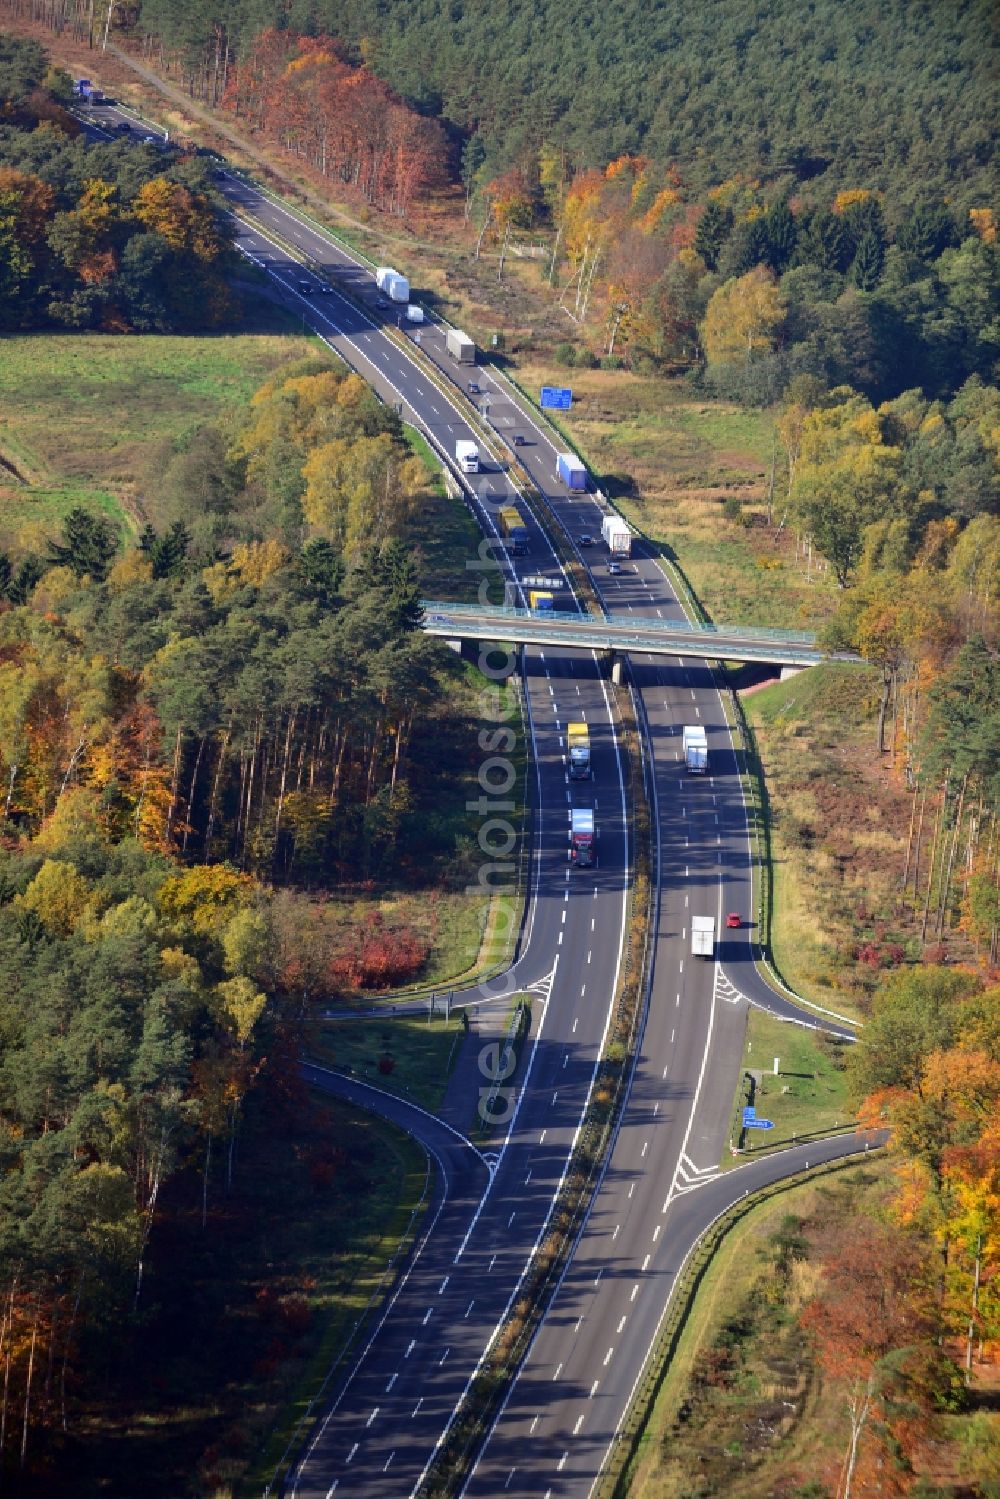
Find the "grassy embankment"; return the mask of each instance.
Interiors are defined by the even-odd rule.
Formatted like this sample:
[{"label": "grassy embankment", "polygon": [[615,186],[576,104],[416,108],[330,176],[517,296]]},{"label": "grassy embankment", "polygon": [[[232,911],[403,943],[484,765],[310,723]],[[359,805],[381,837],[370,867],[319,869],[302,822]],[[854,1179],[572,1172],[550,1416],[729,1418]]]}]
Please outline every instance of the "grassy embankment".
[{"label": "grassy embankment", "polygon": [[758,1206],[726,1237],[703,1278],[659,1390],[631,1472],[630,1499],[686,1499],[693,1494],[725,1494],[728,1499],[761,1499],[816,1491],[797,1486],[816,1476],[820,1459],[837,1450],[846,1434],[845,1414],[825,1401],[808,1345],[794,1319],[812,1293],[816,1275],[807,1258],[794,1258],[783,1276],[775,1274],[783,1245],[797,1244],[799,1223],[838,1199],[843,1205],[863,1191],[880,1188],[886,1168],[873,1162],[871,1169],[846,1168],[843,1174],[792,1189]]},{"label": "grassy embankment", "polygon": [[[721,1165],[725,1168],[742,1164],[749,1156],[814,1137],[824,1136],[851,1125],[853,1117],[848,1103],[843,1046],[811,1030],[779,1021],[762,1012],[750,1009],[740,1075],[735,1096],[729,1146],[724,1150]],[[739,1146],[742,1106],[752,1101],[759,1118],[773,1121],[773,1130],[746,1130],[738,1155],[730,1149]],[[748,1080],[748,1074],[753,1075],[753,1087]]]},{"label": "grassy embankment", "polygon": [[831,663],[750,694],[743,703],[769,780],[773,882],[772,943],[776,964],[787,981],[817,1003],[847,1013],[864,1014],[882,964],[919,959],[918,912],[899,894],[910,818],[910,801],[892,774],[888,758],[875,749],[875,712],[879,687],[873,672]]},{"label": "grassy embankment", "polygon": [[[819,571],[796,553],[795,538],[787,528],[779,532],[783,504],[773,504],[771,525],[767,525],[767,498],[773,459],[776,493],[782,494],[782,454],[774,451],[773,415],[695,396],[683,382],[617,371],[562,369],[552,364],[524,363],[517,368],[518,382],[535,395],[543,382],[570,385],[575,395],[571,412],[558,414],[560,424],[582,450],[609,496],[636,525],[665,548],[665,555],[678,561],[708,614],[715,622],[811,630],[834,611],[837,591],[829,573]],[[749,525],[727,516],[726,501],[738,503]]]},{"label": "grassy embankment", "polygon": [[418,1017],[375,1018],[318,1023],[310,1032],[309,1054],[321,1063],[350,1073],[358,1079],[401,1096],[432,1112],[439,1109],[456,1052],[465,1030],[458,1016],[446,1020],[441,1014]]},{"label": "grassy embankment", "polygon": [[28,546],[53,534],[68,511],[78,505],[121,521],[130,533],[146,518],[145,497],[156,492],[154,457],[165,441],[180,438],[202,424],[226,418],[244,409],[252,393],[278,366],[309,353],[310,345],[275,311],[265,306],[259,313],[250,310],[242,329],[209,337],[143,337],[96,334],[46,334],[5,336],[0,371],[0,453],[22,476],[21,482],[0,470],[0,546],[18,540]]}]

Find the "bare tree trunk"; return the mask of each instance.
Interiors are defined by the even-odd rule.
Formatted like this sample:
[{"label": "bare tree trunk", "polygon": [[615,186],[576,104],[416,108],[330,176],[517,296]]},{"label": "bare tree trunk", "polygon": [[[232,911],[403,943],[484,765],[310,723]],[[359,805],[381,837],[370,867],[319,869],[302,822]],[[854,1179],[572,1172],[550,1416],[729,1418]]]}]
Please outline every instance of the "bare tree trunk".
[{"label": "bare tree trunk", "polygon": [[183,727],[179,725],[177,730],[171,787],[171,799],[166,820],[165,833],[165,842],[169,842],[171,831],[179,794],[179,780]]},{"label": "bare tree trunk", "polygon": [[185,824],[182,841],[182,853],[186,852],[189,835],[191,831],[193,800],[202,759],[207,738],[207,735],[202,735],[200,739],[188,792]]},{"label": "bare tree trunk", "polygon": [[478,237],[474,257],[477,262],[480,257],[483,242],[492,217],[492,204],[488,205],[486,215]]},{"label": "bare tree trunk", "polygon": [[277,802],[274,833],[276,849],[280,832],[282,815],[286,791],[288,771],[291,749],[292,739],[297,718],[298,706],[290,714],[286,735]]},{"label": "bare tree trunk", "polygon": [[35,1351],[37,1338],[38,1323],[37,1316],[33,1324],[25,1389],[22,1431],[20,1451],[20,1470],[24,1470],[27,1452],[29,1423],[31,1389],[33,1376]]},{"label": "bare tree trunk", "polygon": [[911,814],[904,867],[901,883],[901,890],[905,892],[908,881],[916,816],[917,796],[917,787],[914,783],[911,805]]},{"label": "bare tree trunk", "polygon": [[554,284],[554,279],[556,268],[558,261],[558,254],[563,233],[563,225],[560,224],[553,247],[548,280],[550,286]]},{"label": "bare tree trunk", "polygon": [[838,1490],[838,1499],[850,1499],[860,1440],[870,1410],[874,1388],[874,1370],[869,1377],[863,1395],[857,1387],[850,1398],[849,1411],[851,1430],[850,1442]]},{"label": "bare tree trunk", "polygon": [[504,234],[501,247],[498,271],[498,283],[502,283],[502,278],[510,234],[510,221],[505,224]]},{"label": "bare tree trunk", "polygon": [[965,1382],[968,1386],[971,1382],[974,1333],[978,1314],[979,1294],[981,1271],[981,1260],[982,1238],[979,1234],[976,1243],[976,1251],[974,1265],[974,1277],[969,1320],[967,1332],[965,1364]]},{"label": "bare tree trunk", "polygon": [[943,933],[944,919],[948,901],[953,867],[962,824],[964,801],[968,779],[968,771],[963,778],[956,812],[955,823],[942,887],[937,919],[937,939],[941,940]]},{"label": "bare tree trunk", "polygon": [[916,837],[916,844],[914,853],[913,884],[914,900],[918,900],[919,864],[921,848],[922,834],[926,803],[926,787],[921,792],[921,799],[920,812]]},{"label": "bare tree trunk", "polygon": [[921,942],[926,941],[926,933],[931,896],[931,891],[936,860],[937,847],[944,816],[948,789],[948,778],[946,777],[942,792],[941,803],[935,825],[935,829],[931,851],[926,894],[923,912],[921,930]]},{"label": "bare tree trunk", "polygon": [[203,1172],[202,1215],[202,1229],[205,1229],[207,1221],[207,1207],[208,1185],[211,1160],[212,1136],[210,1131],[207,1136],[205,1162]]},{"label": "bare tree trunk", "polygon": [[219,756],[213,781],[204,847],[204,853],[207,860],[209,854],[215,821],[219,788],[224,764],[231,735],[232,721],[224,734],[219,752]]},{"label": "bare tree trunk", "polygon": [[60,1399],[61,1421],[62,1429],[65,1433],[68,1429],[66,1409],[66,1376],[70,1352],[85,1279],[85,1275],[81,1274],[78,1284],[72,1312],[64,1342],[64,1347],[60,1378]]}]

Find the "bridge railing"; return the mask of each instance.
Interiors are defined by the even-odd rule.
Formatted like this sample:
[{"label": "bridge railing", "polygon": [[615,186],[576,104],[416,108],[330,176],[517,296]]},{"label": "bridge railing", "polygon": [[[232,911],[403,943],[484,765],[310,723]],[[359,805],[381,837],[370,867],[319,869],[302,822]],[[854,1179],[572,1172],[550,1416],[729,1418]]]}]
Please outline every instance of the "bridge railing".
[{"label": "bridge railing", "polygon": [[681,634],[696,639],[709,637],[740,640],[750,644],[755,642],[798,646],[813,651],[819,650],[814,633],[743,626],[733,626],[677,620],[643,619],[639,624],[633,616],[610,613],[603,619],[582,623],[588,619],[577,611],[553,610],[538,611],[520,607],[445,603],[422,601],[425,618],[434,623],[434,616],[440,616],[442,623],[471,615],[486,622],[499,621],[529,621],[542,625],[547,623],[583,627],[589,632],[599,635],[609,627],[625,631],[630,638],[647,637],[651,634],[671,637]]}]

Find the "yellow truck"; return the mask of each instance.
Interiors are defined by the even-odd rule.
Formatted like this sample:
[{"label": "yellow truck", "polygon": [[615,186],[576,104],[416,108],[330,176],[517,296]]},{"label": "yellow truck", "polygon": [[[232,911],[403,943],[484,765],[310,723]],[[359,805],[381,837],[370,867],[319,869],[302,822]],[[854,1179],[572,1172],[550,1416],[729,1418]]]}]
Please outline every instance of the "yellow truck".
[{"label": "yellow truck", "polygon": [[567,726],[567,743],[569,754],[569,774],[571,779],[585,779],[591,777],[589,729],[585,722],[573,722]]},{"label": "yellow truck", "polygon": [[551,612],[554,607],[552,592],[532,590],[529,593],[529,606],[531,610],[541,612]]}]

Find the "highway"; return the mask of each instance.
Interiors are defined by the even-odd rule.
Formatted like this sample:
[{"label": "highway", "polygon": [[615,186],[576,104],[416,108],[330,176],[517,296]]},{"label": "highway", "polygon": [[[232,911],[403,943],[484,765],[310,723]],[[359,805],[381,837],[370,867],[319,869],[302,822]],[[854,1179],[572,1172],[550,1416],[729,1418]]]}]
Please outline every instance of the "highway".
[{"label": "highway", "polygon": [[[469,1494],[589,1494],[648,1354],[670,1288],[691,1246],[734,1195],[801,1165],[863,1148],[861,1141],[840,1139],[766,1158],[720,1177],[749,1002],[799,1022],[803,1012],[769,986],[756,966],[754,875],[739,763],[710,665],[687,656],[671,661],[637,654],[631,671],[648,723],[653,756],[659,896],[649,1009],[624,1119],[572,1263],[468,1484]],[[626,916],[629,852],[619,760],[604,683],[591,653],[547,646],[526,651],[524,689],[535,745],[536,846],[525,936],[508,991],[533,990],[533,1045],[520,1080],[520,1107],[486,1186],[467,1145],[444,1163],[426,1234],[371,1336],[337,1387],[331,1408],[313,1431],[287,1493],[303,1496],[410,1494],[419,1485],[548,1219],[590,1092],[610,1013]],[[313,226],[242,179],[226,173],[218,185],[236,212],[252,212],[259,224],[238,223],[238,247],[271,277],[306,322],[447,453],[461,437],[479,440],[461,369],[446,356],[442,331],[424,327],[419,352],[385,331],[369,270]],[[574,540],[600,531],[601,503],[594,495],[573,496],[555,479],[555,442],[499,374],[482,368],[475,374],[500,444],[520,435],[517,458]],[[641,552],[618,577],[591,562],[591,578],[614,616],[684,625],[684,613],[658,562]],[[594,805],[600,831],[600,859],[595,870],[571,870],[566,859],[569,805]],[[722,919],[732,909],[745,919],[719,943],[718,961],[696,960],[690,951],[690,921],[696,913]],[[499,503],[516,491],[505,459],[470,481],[487,535]],[[565,725],[586,717],[593,741],[594,782],[567,782]],[[711,750],[708,776],[686,776],[679,752],[684,723],[703,724]],[[531,552],[513,570],[559,579],[560,569],[541,530],[530,520]],[[813,1013],[808,1021],[851,1036],[847,1023]],[[451,384],[450,392],[422,366],[428,356]],[[342,287],[367,305],[364,311],[323,283]],[[296,264],[285,242],[307,256],[311,270]]]}]

